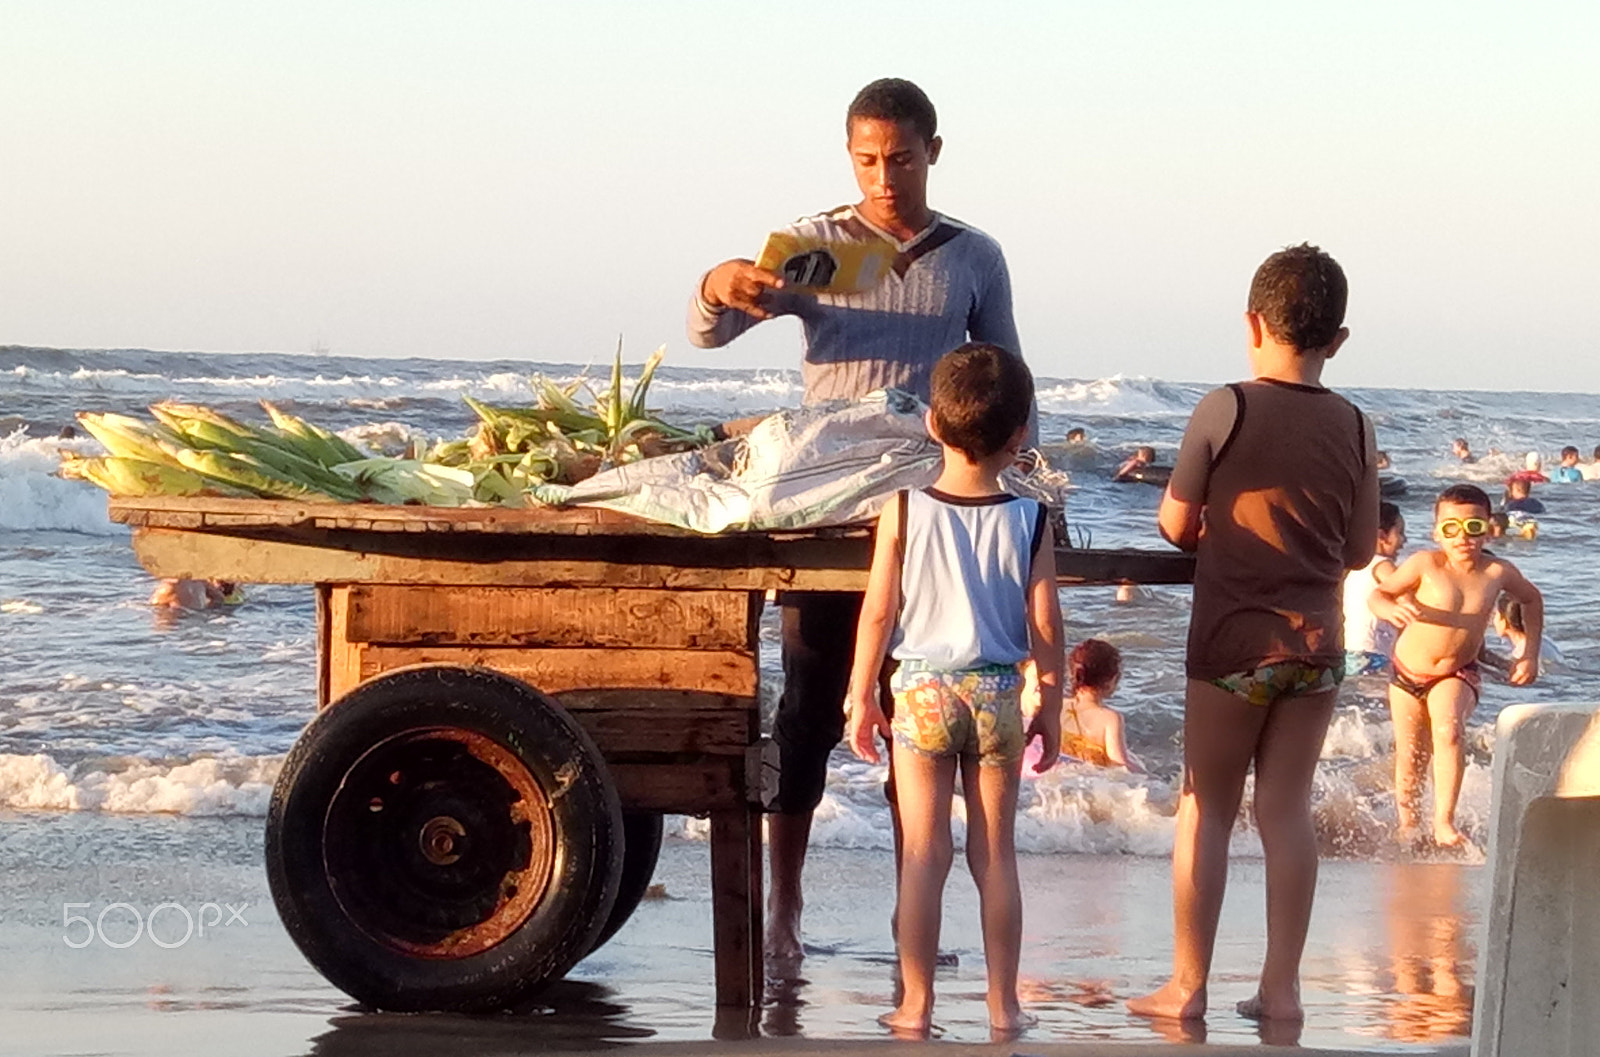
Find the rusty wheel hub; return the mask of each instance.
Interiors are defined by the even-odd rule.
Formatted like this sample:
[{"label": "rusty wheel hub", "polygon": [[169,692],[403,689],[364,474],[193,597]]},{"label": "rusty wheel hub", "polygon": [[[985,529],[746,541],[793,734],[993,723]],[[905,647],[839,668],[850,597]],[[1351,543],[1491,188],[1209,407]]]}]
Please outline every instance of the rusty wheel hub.
[{"label": "rusty wheel hub", "polygon": [[323,841],[324,865],[334,893],[344,911],[369,937],[397,950],[424,957],[465,958],[493,947],[525,922],[546,894],[555,871],[555,843],[549,797],[531,772],[511,751],[485,735],[457,728],[429,728],[397,734],[373,747],[350,768],[329,806]]}]

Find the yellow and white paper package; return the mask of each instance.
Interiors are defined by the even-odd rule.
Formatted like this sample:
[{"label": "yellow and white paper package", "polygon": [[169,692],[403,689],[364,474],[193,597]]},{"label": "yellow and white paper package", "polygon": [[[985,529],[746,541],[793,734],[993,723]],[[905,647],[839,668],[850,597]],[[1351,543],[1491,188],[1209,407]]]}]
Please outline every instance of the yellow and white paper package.
[{"label": "yellow and white paper package", "polygon": [[833,241],[786,231],[770,233],[755,264],[779,275],[790,285],[814,293],[844,294],[865,292],[881,282],[893,265],[896,249],[892,243],[880,238]]}]

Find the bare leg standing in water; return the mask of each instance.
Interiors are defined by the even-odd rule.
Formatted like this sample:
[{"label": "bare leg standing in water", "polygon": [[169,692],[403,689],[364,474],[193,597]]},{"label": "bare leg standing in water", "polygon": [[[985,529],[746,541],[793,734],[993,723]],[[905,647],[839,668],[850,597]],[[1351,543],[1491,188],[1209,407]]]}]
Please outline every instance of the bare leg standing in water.
[{"label": "bare leg standing in water", "polygon": [[775,813],[767,815],[767,832],[771,870],[767,914],[765,952],[767,957],[785,969],[793,965],[802,957],[800,923],[804,904],[801,885],[813,813]]},{"label": "bare leg standing in water", "polygon": [[1395,780],[1394,793],[1397,818],[1397,836],[1402,843],[1409,843],[1417,838],[1423,772],[1430,762],[1432,749],[1429,737],[1426,704],[1392,684],[1388,690],[1390,711],[1394,729],[1395,751]]},{"label": "bare leg standing in water", "polygon": [[1317,873],[1317,853],[1309,806],[1311,784],[1337,691],[1281,699],[1268,706],[1256,705],[1209,683],[1190,679],[1186,690],[1185,783],[1179,807],[1173,862],[1175,938],[1173,975],[1161,989],[1128,1002],[1131,1012],[1154,1017],[1195,1020],[1206,1013],[1208,981],[1226,882],[1230,840],[1251,761],[1257,768],[1255,800],[1267,866],[1268,950],[1257,995],[1238,1006],[1244,1016],[1300,1019],[1298,970],[1309,923]]}]

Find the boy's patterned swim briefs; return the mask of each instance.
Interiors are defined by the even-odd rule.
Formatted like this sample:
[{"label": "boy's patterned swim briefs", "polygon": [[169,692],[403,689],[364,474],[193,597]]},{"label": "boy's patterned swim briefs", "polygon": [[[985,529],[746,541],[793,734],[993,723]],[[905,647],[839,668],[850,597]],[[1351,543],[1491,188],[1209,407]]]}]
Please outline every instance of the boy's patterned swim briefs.
[{"label": "boy's patterned swim briefs", "polygon": [[894,708],[891,726],[896,744],[926,756],[976,756],[982,765],[1011,765],[1020,761],[1026,744],[1020,702],[1021,676],[1016,667],[997,665],[953,671],[942,671],[919,667],[915,662],[904,662],[893,676]]},{"label": "boy's patterned swim briefs", "polygon": [[1324,692],[1338,688],[1345,675],[1344,662],[1331,667],[1291,660],[1265,665],[1252,670],[1210,680],[1211,684],[1227,691],[1253,705],[1268,706],[1280,700]]}]

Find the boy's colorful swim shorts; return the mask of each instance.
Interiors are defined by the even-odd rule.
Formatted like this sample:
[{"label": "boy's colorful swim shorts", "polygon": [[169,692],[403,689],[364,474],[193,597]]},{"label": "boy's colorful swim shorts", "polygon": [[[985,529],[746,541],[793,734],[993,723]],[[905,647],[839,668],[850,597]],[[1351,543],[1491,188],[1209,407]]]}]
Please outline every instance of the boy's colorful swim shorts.
[{"label": "boy's colorful swim shorts", "polygon": [[983,765],[1009,765],[1019,762],[1024,752],[1025,736],[1020,702],[1021,676],[1015,666],[995,665],[951,671],[922,668],[914,662],[903,662],[891,680],[895,706],[891,723],[896,744],[927,756],[976,756]]},{"label": "boy's colorful swim shorts", "polygon": [[1261,666],[1255,669],[1211,680],[1212,685],[1228,691],[1253,705],[1268,706],[1280,700],[1319,693],[1338,688],[1345,675],[1344,662],[1331,667],[1291,660]]}]

